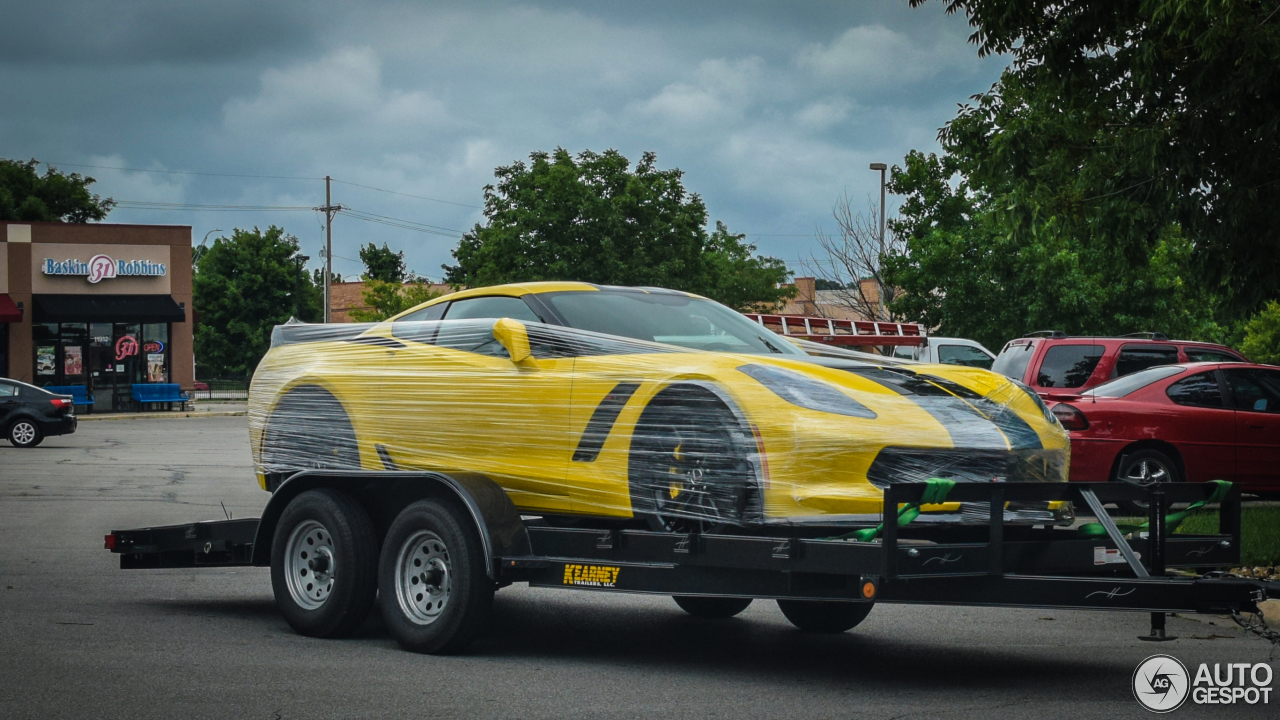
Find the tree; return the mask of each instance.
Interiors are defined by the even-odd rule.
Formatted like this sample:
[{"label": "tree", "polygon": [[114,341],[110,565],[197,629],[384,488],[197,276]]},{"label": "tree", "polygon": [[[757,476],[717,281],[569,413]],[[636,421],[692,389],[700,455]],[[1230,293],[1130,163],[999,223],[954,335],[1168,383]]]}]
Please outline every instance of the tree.
[{"label": "tree", "polygon": [[365,304],[369,306],[369,310],[353,309],[350,314],[356,322],[375,322],[383,320],[416,306],[441,296],[441,292],[433,289],[429,284],[416,282],[406,283],[385,282],[380,280],[366,280],[362,296]]},{"label": "tree", "polygon": [[699,293],[738,307],[776,304],[793,291],[777,287],[789,274],[780,260],[753,255],[756,249],[718,224],[715,235],[707,235],[707,210],[699,195],[685,192],[680,169],[657,170],[655,154],[646,152],[635,166],[614,149],[598,154],[587,150],[574,157],[561,147],[550,153],[532,152],[529,163],[519,162],[495,170],[498,183],[485,187],[485,223],[465,234],[452,254],[458,264],[445,267],[447,283],[472,287],[519,281],[572,280],[621,285],[659,286]]},{"label": "tree", "polygon": [[1004,229],[1020,238],[1037,235],[1046,224],[1071,221],[1090,225],[1097,240],[1114,245],[1129,261],[1142,261],[1175,224],[1192,243],[1197,282],[1224,296],[1229,317],[1243,318],[1269,298],[1280,297],[1280,226],[1273,219],[1280,200],[1280,64],[1280,18],[1273,0],[1221,0],[1189,3],[1178,0],[1119,0],[1112,2],[1045,0],[945,0],[946,11],[967,13],[979,54],[1011,53],[1014,61],[996,86],[979,97],[942,131],[941,138],[950,153],[966,158],[966,177],[997,197]]},{"label": "tree", "polygon": [[1280,302],[1272,301],[1246,324],[1244,341],[1239,348],[1252,362],[1280,365]]},{"label": "tree", "polygon": [[[810,261],[823,286],[815,283],[816,289],[830,291],[837,304],[851,310],[866,319],[892,321],[899,320],[892,305],[903,291],[886,280],[883,261],[886,256],[900,252],[903,244],[898,233],[880,233],[879,212],[876,206],[868,202],[868,210],[864,213],[854,211],[847,193],[838,199],[833,209],[838,235],[832,236],[818,229],[817,240],[824,254],[812,257]],[[861,281],[871,279],[870,288]]]},{"label": "tree", "polygon": [[64,174],[49,166],[42,177],[36,170],[39,163],[35,159],[25,162],[5,159],[0,161],[0,221],[59,222],[83,223],[103,220],[116,203],[111,198],[103,199],[87,190],[96,180],[76,173]]},{"label": "tree", "polygon": [[362,277],[366,280],[372,280],[395,284],[414,279],[414,274],[406,269],[403,251],[397,253],[390,250],[386,243],[380,248],[370,243],[360,249],[359,256],[365,267],[365,272]]},{"label": "tree", "polygon": [[272,225],[265,231],[235,229],[230,238],[218,238],[201,257],[193,277],[193,306],[200,318],[195,337],[196,358],[205,376],[250,376],[269,347],[272,328],[294,316],[296,305],[302,308],[301,321],[315,322],[322,318],[322,292],[296,260],[300,249],[297,239]]},{"label": "tree", "polygon": [[1006,198],[970,184],[963,174],[952,180],[965,163],[953,156],[938,157],[914,151],[906,157],[905,167],[893,166],[889,190],[905,197],[898,218],[890,222],[890,229],[904,241],[902,249],[885,257],[885,280],[904,291],[893,303],[894,311],[947,335],[973,338],[995,349],[1011,338],[1038,330],[1055,329],[1079,335],[1158,331],[1192,339],[1221,340],[1225,331],[1212,318],[1216,298],[1192,281],[1192,245],[1175,225],[1165,226],[1151,250],[1133,259],[1116,247],[1080,231],[1071,218],[1052,216],[1037,221],[1032,232],[1011,232]]}]

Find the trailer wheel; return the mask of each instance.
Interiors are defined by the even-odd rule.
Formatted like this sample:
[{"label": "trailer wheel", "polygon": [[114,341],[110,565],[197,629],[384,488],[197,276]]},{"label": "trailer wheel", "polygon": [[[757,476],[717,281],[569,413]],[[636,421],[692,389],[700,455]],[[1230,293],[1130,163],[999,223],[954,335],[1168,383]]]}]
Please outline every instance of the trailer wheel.
[{"label": "trailer wheel", "polygon": [[722,597],[673,596],[674,600],[679,607],[691,615],[696,617],[710,619],[725,619],[733,617],[744,611],[752,602],[752,598]]},{"label": "trailer wheel", "polygon": [[778,599],[777,603],[784,616],[796,627],[804,632],[817,633],[842,633],[854,627],[867,617],[874,603],[869,602],[820,601],[790,600]]},{"label": "trailer wheel", "polygon": [[407,651],[435,654],[453,654],[463,651],[488,622],[496,587],[486,574],[484,552],[472,520],[452,505],[435,500],[423,500],[406,507],[391,525],[383,544],[378,573],[379,600],[384,620],[392,636]]},{"label": "trailer wheel", "polygon": [[281,515],[273,537],[271,564],[272,587],[277,603],[290,626],[301,634],[314,637],[341,637],[354,632],[366,619],[374,604],[376,589],[377,542],[372,523],[366,510],[346,494],[330,489],[306,491],[290,502]]}]

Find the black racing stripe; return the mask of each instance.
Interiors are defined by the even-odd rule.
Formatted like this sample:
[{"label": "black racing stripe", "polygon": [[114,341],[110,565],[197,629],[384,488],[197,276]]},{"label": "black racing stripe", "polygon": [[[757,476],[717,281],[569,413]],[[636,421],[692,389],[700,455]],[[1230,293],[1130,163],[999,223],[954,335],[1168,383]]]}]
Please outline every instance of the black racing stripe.
[{"label": "black racing stripe", "polygon": [[1002,431],[1007,438],[1011,449],[1042,449],[1043,445],[1039,435],[1028,423],[1009,407],[994,402],[972,390],[950,380],[930,375],[920,375],[928,380],[965,399]]},{"label": "black racing stripe", "polygon": [[602,399],[589,420],[572,457],[573,462],[591,462],[595,460],[602,448],[617,418],[633,394],[639,388],[640,383],[624,382],[618,384]]},{"label": "black racing stripe", "polygon": [[881,368],[849,368],[848,371],[868,379],[909,398],[938,421],[950,435],[953,446],[959,449],[1008,450],[1012,444],[999,427],[970,403],[915,373],[902,373]]}]

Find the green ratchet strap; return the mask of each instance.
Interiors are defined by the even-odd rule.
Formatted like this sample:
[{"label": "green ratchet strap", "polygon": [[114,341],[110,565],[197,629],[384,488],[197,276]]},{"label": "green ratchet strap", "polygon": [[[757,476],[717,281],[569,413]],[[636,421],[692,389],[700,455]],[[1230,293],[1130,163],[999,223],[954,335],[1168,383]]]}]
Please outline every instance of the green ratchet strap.
[{"label": "green ratchet strap", "polygon": [[[1192,504],[1184,510],[1166,515],[1165,521],[1168,532],[1172,532],[1195,511],[1209,504],[1221,503],[1232,486],[1231,482],[1220,480],[1213,480],[1206,483],[1214,487],[1211,495],[1206,499]],[[1079,527],[1077,531],[1079,535],[1088,537],[1103,536],[1107,534],[1104,526],[1099,523],[1088,523]],[[1138,525],[1132,525],[1116,524],[1122,534],[1128,534],[1148,529],[1149,521]]]},{"label": "green ratchet strap", "polygon": [[[936,478],[932,478],[926,481],[926,485],[919,503],[906,503],[898,512],[897,526],[901,527],[907,525],[918,517],[920,513],[920,505],[939,504],[944,502],[951,489],[955,486],[955,480]],[[852,539],[863,542],[868,542],[875,539],[883,530],[884,524],[882,523],[874,528],[868,528],[825,539]]]}]

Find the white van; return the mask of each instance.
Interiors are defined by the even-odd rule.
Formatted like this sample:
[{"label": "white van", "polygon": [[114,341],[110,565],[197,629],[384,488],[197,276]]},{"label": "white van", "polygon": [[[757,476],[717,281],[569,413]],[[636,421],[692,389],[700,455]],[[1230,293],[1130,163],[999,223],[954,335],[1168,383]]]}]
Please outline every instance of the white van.
[{"label": "white van", "polygon": [[899,346],[895,348],[894,357],[928,363],[952,364],[990,369],[995,359],[994,355],[978,342],[966,339],[941,337],[927,337],[922,346]]}]

